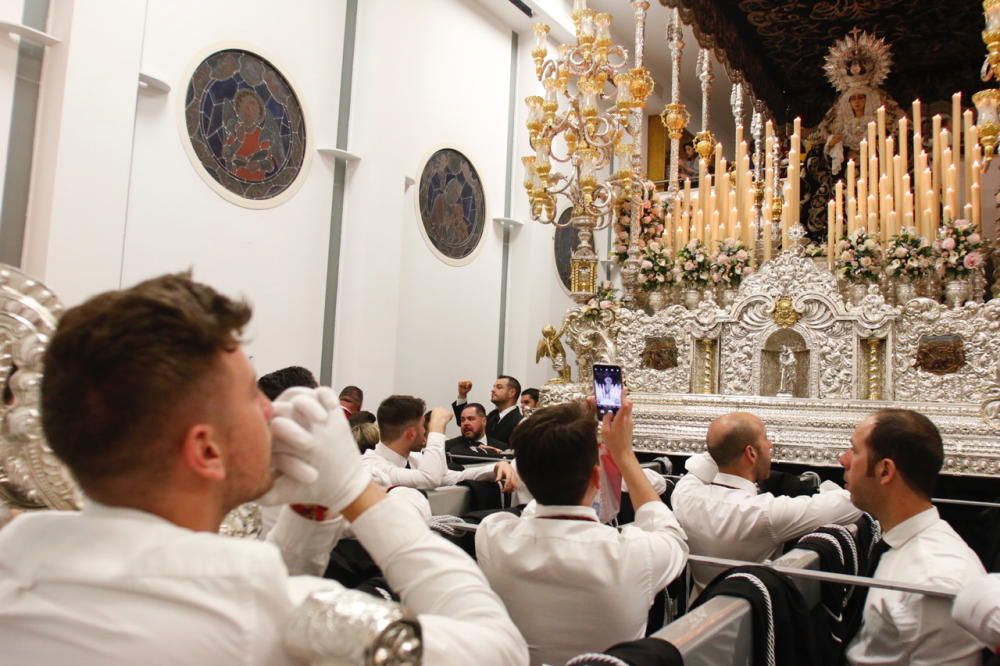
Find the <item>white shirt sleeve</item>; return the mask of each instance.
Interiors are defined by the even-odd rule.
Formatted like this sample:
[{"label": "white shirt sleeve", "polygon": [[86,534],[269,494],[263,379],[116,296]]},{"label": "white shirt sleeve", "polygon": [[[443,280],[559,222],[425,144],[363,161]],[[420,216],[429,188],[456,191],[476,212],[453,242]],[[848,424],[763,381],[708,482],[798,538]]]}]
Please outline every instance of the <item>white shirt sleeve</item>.
[{"label": "white shirt sleeve", "polygon": [[445,450],[445,437],[443,433],[429,433],[427,445],[419,459],[419,467],[412,469],[401,468],[394,465],[376,455],[366,455],[362,457],[362,463],[366,465],[376,481],[387,486],[400,485],[425,490],[430,490],[441,486],[447,469]]},{"label": "white shirt sleeve", "polygon": [[669,508],[661,502],[647,502],[636,511],[634,523],[625,526],[622,530],[622,536],[627,540],[629,549],[641,549],[645,551],[643,558],[638,561],[647,561],[649,586],[647,603],[652,604],[656,595],[682,572],[686,564],[689,551],[685,533]]},{"label": "white shirt sleeve", "polygon": [[322,577],[328,563],[331,550],[347,530],[349,523],[341,517],[325,521],[316,521],[300,516],[287,505],[282,507],[276,523],[267,536],[267,540],[277,546],[291,576],[308,575]]},{"label": "white shirt sleeve", "polygon": [[827,524],[846,524],[853,523],[861,517],[862,512],[851,503],[849,492],[839,487],[832,489],[825,485],[820,493],[810,496],[791,497],[785,496],[774,497],[767,511],[773,533],[777,541],[782,542],[801,536],[810,531]]},{"label": "white shirt sleeve", "polygon": [[[666,492],[667,486],[666,480],[663,476],[648,468],[642,468],[643,473],[652,486],[657,495],[662,495]],[[621,485],[623,492],[628,492],[628,488],[623,477]]]},{"label": "white shirt sleeve", "polygon": [[1000,574],[991,574],[966,585],[956,597],[952,609],[952,617],[961,627],[994,650],[1000,649]]},{"label": "white shirt sleeve", "polygon": [[400,593],[403,602],[419,614],[424,636],[424,663],[450,665],[489,663],[518,665],[528,663],[527,645],[510,618],[500,599],[490,588],[484,576],[471,558],[454,545],[435,535],[417,517],[413,508],[391,496],[364,512],[353,524],[355,534],[383,572],[392,588]]}]

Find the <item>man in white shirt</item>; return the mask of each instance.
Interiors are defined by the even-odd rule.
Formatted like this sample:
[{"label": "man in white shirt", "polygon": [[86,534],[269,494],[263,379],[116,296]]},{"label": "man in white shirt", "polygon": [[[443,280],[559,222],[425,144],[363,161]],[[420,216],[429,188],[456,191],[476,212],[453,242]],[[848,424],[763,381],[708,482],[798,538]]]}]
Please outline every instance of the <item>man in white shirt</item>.
[{"label": "man in white shirt", "polygon": [[[81,512],[34,511],[0,530],[0,663],[9,664],[299,664],[283,645],[285,628],[294,609],[311,591],[343,589],[334,581],[288,574],[322,571],[342,515],[406,604],[420,614],[426,664],[526,663],[527,648],[500,602],[472,561],[459,550],[431,533],[412,506],[386,494],[366,473],[335,393],[328,389],[291,389],[272,406],[257,387],[252,368],[240,345],[240,332],[250,319],[250,309],[181,274],[159,277],[127,290],[101,294],[64,314],[46,352],[41,414],[48,443],[70,470],[88,499]],[[217,536],[222,518],[236,506],[259,497],[262,502],[294,505],[284,508],[266,543]]]},{"label": "man in white shirt", "polygon": [[[706,556],[761,562],[779,556],[784,544],[825,524],[848,524],[860,518],[861,512],[851,503],[849,494],[831,482],[822,483],[820,493],[812,496],[789,497],[758,493],[757,483],[769,478],[772,446],[762,421],[752,414],[736,412],[719,417],[710,424],[706,437],[708,452],[688,459],[688,472],[676,485],[671,500],[676,517],[687,534],[691,553]],[[697,588],[702,590],[721,569],[715,567],[692,564],[692,572]]]},{"label": "man in white shirt", "polygon": [[[884,409],[867,418],[852,433],[850,447],[841,457],[847,487],[855,504],[875,517],[881,523],[884,544],[890,548],[883,553],[873,575],[874,579],[918,584],[956,592],[985,573],[977,556],[940,516],[929,500],[944,459],[942,439],[935,425],[926,417],[910,410]],[[949,600],[873,587],[867,592],[860,629],[849,645],[846,654],[848,664],[890,664],[922,666],[973,666],[980,663],[981,644],[951,618]]]},{"label": "man in white shirt", "polygon": [[394,395],[384,400],[378,408],[377,417],[381,440],[374,449],[366,452],[362,458],[363,464],[377,482],[387,487],[400,485],[423,490],[429,490],[466,481],[496,480],[504,485],[504,492],[515,491],[521,483],[514,466],[504,460],[493,464],[469,468],[461,472],[448,470],[445,453],[445,428],[452,416],[446,408],[435,408],[431,411],[426,433],[424,427],[425,401],[411,396]]},{"label": "man in white shirt", "polygon": [[516,429],[512,442],[521,476],[538,503],[532,512],[526,509],[521,518],[507,513],[492,514],[483,520],[475,536],[478,562],[528,642],[532,664],[561,664],[578,653],[603,650],[618,642],[641,638],[644,634],[648,611],[658,593],[684,569],[687,553],[684,532],[643,474],[632,448],[632,405],[628,400],[614,420],[607,414],[601,426],[603,441],[626,481],[635,511],[635,522],[620,530],[599,523],[593,504],[600,486],[601,474],[598,462],[597,424],[593,404],[569,403],[540,409]]}]

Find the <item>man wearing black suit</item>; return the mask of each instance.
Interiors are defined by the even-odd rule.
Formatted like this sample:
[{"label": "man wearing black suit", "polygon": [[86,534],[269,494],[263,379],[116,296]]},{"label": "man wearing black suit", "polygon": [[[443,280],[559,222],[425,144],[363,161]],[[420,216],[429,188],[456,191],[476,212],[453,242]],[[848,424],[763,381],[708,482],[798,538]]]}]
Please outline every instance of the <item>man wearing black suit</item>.
[{"label": "man wearing black suit", "polygon": [[485,456],[496,457],[505,447],[504,443],[486,435],[487,415],[483,406],[479,403],[467,403],[461,411],[459,422],[461,436],[445,441],[446,453],[455,455],[472,456]]},{"label": "man wearing black suit", "polygon": [[[487,436],[502,442],[505,448],[516,425],[520,422],[522,415],[518,407],[518,398],[521,392],[521,386],[517,379],[502,374],[495,381],[491,391],[491,401],[495,407],[487,416],[485,432]],[[461,420],[462,410],[467,403],[467,397],[472,387],[472,382],[468,380],[461,380],[458,384],[458,398],[452,405],[457,420]]]}]

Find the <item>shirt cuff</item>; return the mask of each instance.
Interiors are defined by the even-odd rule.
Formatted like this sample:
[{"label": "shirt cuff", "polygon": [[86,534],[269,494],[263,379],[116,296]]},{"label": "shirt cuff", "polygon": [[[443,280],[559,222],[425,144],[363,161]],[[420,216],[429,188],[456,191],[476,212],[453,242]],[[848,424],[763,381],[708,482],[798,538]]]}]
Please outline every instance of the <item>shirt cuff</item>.
[{"label": "shirt cuff", "polygon": [[381,566],[395,553],[402,548],[409,546],[429,532],[427,525],[419,516],[419,512],[404,500],[388,496],[357,517],[352,524],[353,531],[374,561]]}]

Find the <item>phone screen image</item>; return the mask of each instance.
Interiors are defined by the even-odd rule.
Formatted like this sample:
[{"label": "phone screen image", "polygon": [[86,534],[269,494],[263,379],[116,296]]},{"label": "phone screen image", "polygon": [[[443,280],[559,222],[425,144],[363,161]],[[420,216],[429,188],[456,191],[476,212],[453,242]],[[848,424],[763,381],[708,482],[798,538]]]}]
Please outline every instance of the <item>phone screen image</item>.
[{"label": "phone screen image", "polygon": [[595,364],[593,368],[595,397],[597,408],[597,415],[600,420],[607,413],[616,414],[622,405],[622,391],[623,387],[621,370],[619,366],[613,365]]}]

